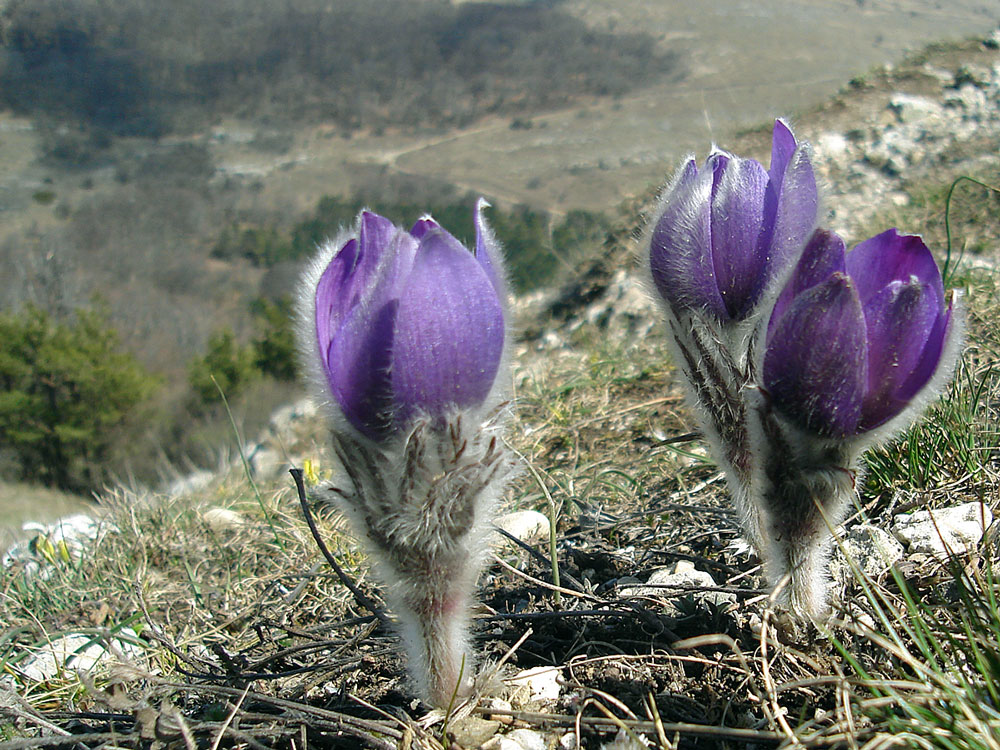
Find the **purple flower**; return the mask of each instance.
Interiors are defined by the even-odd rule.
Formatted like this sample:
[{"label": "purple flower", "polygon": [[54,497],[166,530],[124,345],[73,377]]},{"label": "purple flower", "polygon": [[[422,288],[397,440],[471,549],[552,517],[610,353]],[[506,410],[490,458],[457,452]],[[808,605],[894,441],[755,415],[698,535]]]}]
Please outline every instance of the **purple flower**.
[{"label": "purple flower", "polygon": [[865,241],[845,256],[843,240],[832,232],[817,231],[810,240],[790,280],[776,302],[770,322],[763,365],[763,380],[777,410],[803,429],[825,437],[843,438],[872,431],[904,412],[939,372],[951,370],[959,326],[953,314],[954,298],[946,302],[941,276],[931,253],[918,236],[899,234],[892,229]]},{"label": "purple flower", "polygon": [[454,409],[476,408],[484,404],[493,389],[504,350],[505,339],[502,268],[500,255],[482,215],[482,200],[476,210],[477,249],[474,255],[431,218],[422,218],[407,232],[371,211],[360,214],[353,237],[338,239],[339,250],[322,258],[328,262],[315,283],[315,333],[322,372],[340,411],[349,423],[368,438],[382,440],[403,430],[418,413],[441,419]]},{"label": "purple flower", "polygon": [[700,171],[692,158],[680,169],[660,204],[649,241],[650,263],[654,285],[672,309],[706,310],[721,321],[748,319],[763,298],[783,282],[815,227],[818,199],[815,178],[806,148],[797,143],[787,124],[779,118],[774,125],[770,170],[766,170],[759,162],[718,151],[711,154]]}]

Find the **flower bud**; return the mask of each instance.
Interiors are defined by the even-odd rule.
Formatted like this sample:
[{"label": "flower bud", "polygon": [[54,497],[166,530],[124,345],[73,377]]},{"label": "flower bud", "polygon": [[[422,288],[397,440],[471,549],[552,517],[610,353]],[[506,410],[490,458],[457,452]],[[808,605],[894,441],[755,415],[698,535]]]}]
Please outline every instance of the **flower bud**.
[{"label": "flower bud", "polygon": [[362,212],[354,232],[324,247],[305,283],[304,293],[314,290],[315,353],[307,363],[313,371],[318,363],[339,417],[370,440],[383,441],[404,431],[417,414],[443,419],[452,409],[482,408],[493,391],[505,345],[503,287],[495,249],[481,218],[482,204],[477,211],[477,252],[473,254],[432,219],[423,217],[407,232],[375,213]]},{"label": "flower bud", "polygon": [[941,276],[933,257],[920,238],[891,229],[861,243],[845,257],[843,241],[832,232],[815,232],[792,278],[776,303],[770,323],[762,377],[776,410],[800,428],[823,437],[844,438],[874,431],[903,414],[931,382],[942,381],[950,372],[957,356],[958,328],[952,295],[946,303]]},{"label": "flower bud", "polygon": [[705,310],[720,321],[746,320],[783,283],[814,228],[818,203],[816,182],[806,146],[798,144],[786,123],[777,119],[773,133],[771,162],[768,171],[758,162],[715,150],[699,171],[693,157],[681,168],[661,200],[649,240],[649,260],[655,289],[673,310]]}]

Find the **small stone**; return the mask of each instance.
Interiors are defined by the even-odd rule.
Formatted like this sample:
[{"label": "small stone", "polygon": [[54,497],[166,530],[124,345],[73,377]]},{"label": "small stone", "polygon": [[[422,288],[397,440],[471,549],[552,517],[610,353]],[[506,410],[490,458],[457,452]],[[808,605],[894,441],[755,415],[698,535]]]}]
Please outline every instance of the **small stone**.
[{"label": "small stone", "polygon": [[526,703],[558,700],[561,690],[560,680],[562,676],[560,668],[542,666],[521,671],[507,681],[513,692],[512,703]]},{"label": "small stone", "polygon": [[828,131],[820,134],[816,141],[815,145],[818,152],[826,158],[831,159],[842,157],[847,151],[849,147],[848,141],[842,134],[832,131]]},{"label": "small stone", "polygon": [[523,510],[505,514],[496,519],[496,525],[508,533],[525,543],[534,543],[548,538],[550,529],[549,519],[542,513],[532,510]]},{"label": "small stone", "polygon": [[454,738],[456,743],[461,747],[480,747],[496,736],[500,726],[499,722],[493,721],[476,716],[470,715],[449,724],[448,731]]},{"label": "small stone", "polygon": [[64,517],[48,524],[29,522],[22,525],[22,530],[36,532],[35,536],[18,542],[11,546],[0,559],[3,568],[20,564],[27,580],[38,574],[45,581],[54,571],[57,565],[78,561],[104,531],[115,530],[112,524],[100,521],[86,514],[81,513]]},{"label": "small stone", "polygon": [[[673,567],[657,569],[650,576],[645,585],[619,589],[619,596],[624,598],[637,597],[660,597],[666,600],[665,609],[669,612],[680,613],[673,600],[685,594],[685,589],[696,589],[706,587],[716,588],[717,584],[710,574],[696,569],[691,561],[679,561]],[[736,602],[736,595],[722,592],[693,590],[688,595],[698,601],[708,601],[718,606]]]},{"label": "small stone", "polygon": [[934,101],[925,97],[900,93],[896,93],[891,97],[888,107],[894,112],[901,123],[921,122],[935,118],[940,118],[942,110],[941,105]]},{"label": "small stone", "polygon": [[517,742],[502,735],[496,735],[480,746],[480,750],[523,750]]},{"label": "small stone", "polygon": [[533,730],[525,728],[520,728],[512,731],[505,735],[505,738],[512,741],[516,744],[518,750],[546,750],[546,743],[544,737],[539,733]]},{"label": "small stone", "polygon": [[126,638],[137,639],[136,633],[129,628],[123,628],[117,636],[108,638],[109,646],[93,636],[80,634],[69,634],[53,640],[38,649],[36,653],[24,662],[18,665],[18,669],[27,679],[38,682],[43,682],[58,677],[66,672],[92,672],[120,658],[135,659],[141,655],[142,650]]},{"label": "small stone", "polygon": [[894,517],[893,535],[906,545],[910,553],[927,553],[941,559],[947,559],[949,550],[955,554],[963,554],[974,550],[978,545],[986,528],[992,523],[993,515],[988,507],[978,502],[971,502],[962,505],[929,511],[923,510]]},{"label": "small stone", "polygon": [[885,530],[869,524],[859,524],[848,531],[841,541],[840,545],[835,544],[830,566],[832,577],[836,580],[845,583],[854,577],[853,570],[847,559],[852,560],[863,574],[873,580],[878,580],[889,570],[891,566],[903,557],[904,551],[902,545],[890,534]]},{"label": "small stone", "polygon": [[223,531],[236,529],[246,525],[247,521],[243,515],[236,511],[230,509],[218,507],[208,508],[202,515],[202,518],[209,527],[216,531]]},{"label": "small stone", "polygon": [[[487,709],[509,712],[513,709],[509,701],[498,698],[488,698],[484,704]],[[506,713],[496,715],[490,714],[487,718],[497,721],[502,724],[508,725],[513,723],[513,717]]]},{"label": "small stone", "polygon": [[578,747],[577,736],[574,732],[570,732],[563,735],[559,738],[559,746],[560,750],[574,750]]}]

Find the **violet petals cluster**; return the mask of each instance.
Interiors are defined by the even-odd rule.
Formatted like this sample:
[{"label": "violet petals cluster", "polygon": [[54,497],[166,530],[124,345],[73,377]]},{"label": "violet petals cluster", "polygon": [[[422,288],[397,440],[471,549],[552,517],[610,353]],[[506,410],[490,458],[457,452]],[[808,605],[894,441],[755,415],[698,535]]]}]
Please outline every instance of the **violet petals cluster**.
[{"label": "violet petals cluster", "polygon": [[747,535],[757,548],[781,600],[800,615],[817,616],[826,611],[826,563],[831,533],[854,494],[863,450],[909,425],[949,378],[958,355],[962,325],[955,295],[946,296],[937,264],[920,238],[891,229],[867,240],[848,253],[840,236],[816,227],[819,198],[807,144],[798,142],[785,122],[778,120],[774,127],[770,167],[716,150],[699,170],[693,159],[686,162],[665,192],[644,243],[647,272],[666,314],[672,352],[686,383],[690,401],[715,458],[724,470]]},{"label": "violet petals cluster", "polygon": [[787,125],[779,120],[774,129],[770,167],[766,170],[759,162],[716,150],[699,170],[693,157],[684,164],[666,192],[649,239],[650,272],[657,291],[674,309],[702,309],[723,321],[738,321],[749,317],[784,278],[789,265],[794,263],[815,224],[818,201],[815,177],[806,149],[798,144]]},{"label": "violet petals cluster", "polygon": [[[962,330],[962,312],[954,294],[946,295],[935,260],[920,238],[888,230],[847,251],[837,234],[817,227],[820,199],[809,148],[779,119],[774,126],[769,166],[715,149],[700,167],[693,158],[683,164],[658,205],[643,244],[645,272],[666,317],[669,346],[702,433],[726,477],[746,535],[759,552],[778,601],[800,616],[821,617],[827,610],[830,537],[855,495],[862,451],[908,426],[947,381],[957,359]],[[507,291],[502,252],[484,217],[484,200],[475,211],[476,246],[470,250],[429,216],[405,229],[372,212],[361,212],[353,227],[322,247],[305,274],[298,295],[298,344],[314,395],[325,406],[341,474],[313,494],[342,509],[371,557],[404,641],[414,692],[439,709],[475,693],[475,660],[469,637],[478,578],[489,554],[495,510],[514,465],[502,438],[510,385]]]},{"label": "violet petals cluster", "polygon": [[479,236],[475,255],[431,218],[422,218],[408,231],[396,227],[388,219],[367,211],[360,214],[357,232],[338,249],[320,275],[315,290],[315,333],[320,363],[330,391],[347,422],[366,437],[377,441],[402,431],[417,413],[443,417],[451,410],[482,406],[493,389],[505,346],[503,289],[496,248],[482,240],[489,233],[482,223],[482,206],[476,211]]},{"label": "violet petals cluster", "polygon": [[955,341],[954,295],[946,299],[941,276],[929,249],[918,236],[899,234],[893,228],[861,243],[845,257],[845,242],[833,232],[817,231],[808,244],[794,274],[772,311],[763,366],[763,384],[778,410],[804,430],[832,438],[848,438],[879,429],[906,411],[950,357],[943,357],[947,345]]}]

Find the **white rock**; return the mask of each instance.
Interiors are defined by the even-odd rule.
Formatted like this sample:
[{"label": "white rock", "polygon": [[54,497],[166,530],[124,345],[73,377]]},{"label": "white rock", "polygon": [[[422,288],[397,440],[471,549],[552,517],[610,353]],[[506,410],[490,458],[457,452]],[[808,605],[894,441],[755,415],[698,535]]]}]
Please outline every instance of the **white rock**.
[{"label": "white rock", "polygon": [[574,732],[570,732],[563,735],[559,738],[559,746],[560,750],[576,750],[578,745],[577,741],[577,737]]},{"label": "white rock", "polygon": [[550,529],[550,523],[547,516],[537,511],[531,510],[523,510],[504,514],[495,521],[497,526],[523,542],[532,543],[548,538]]},{"label": "white rock", "polygon": [[822,156],[826,158],[837,158],[843,156],[847,151],[849,147],[848,141],[842,134],[832,131],[828,131],[820,134],[816,140],[815,146]]},{"label": "white rock", "polygon": [[964,84],[956,91],[949,92],[945,98],[946,104],[953,107],[957,107],[965,110],[967,114],[981,111],[987,108],[987,101],[985,92],[981,89],[971,84]]},{"label": "white rock", "polygon": [[832,576],[835,580],[845,583],[855,576],[847,558],[851,559],[866,576],[877,581],[889,570],[892,565],[903,557],[904,551],[903,546],[890,534],[885,530],[869,524],[859,524],[848,531],[841,541],[841,545],[835,545],[830,566]]},{"label": "white rock", "polygon": [[482,745],[480,750],[523,750],[520,744],[513,740],[509,739],[506,736],[498,735],[492,738]]},{"label": "white rock", "polygon": [[78,559],[82,553],[99,535],[102,525],[94,518],[87,514],[79,513],[61,518],[49,524],[42,524],[31,522],[23,524],[22,528],[26,531],[37,531],[46,536],[54,544],[64,543],[71,556]]},{"label": "white rock", "polygon": [[92,672],[115,661],[137,659],[143,651],[129,639],[137,639],[136,633],[129,628],[123,628],[120,632],[120,636],[112,636],[106,641],[101,641],[93,636],[80,634],[71,634],[60,637],[41,647],[27,660],[17,665],[17,669],[29,680],[40,682],[50,680],[68,672]]},{"label": "white rock", "polygon": [[165,493],[168,497],[175,498],[188,496],[202,491],[209,487],[217,478],[215,473],[205,470],[199,470],[188,475],[177,479],[166,488]]},{"label": "white rock", "polygon": [[638,741],[622,729],[619,730],[615,737],[611,742],[603,743],[601,746],[602,750],[646,750],[650,746],[640,737]]},{"label": "white rock", "polygon": [[512,731],[503,736],[515,743],[517,750],[546,750],[546,743],[544,737],[536,731],[525,728],[520,728]]},{"label": "white rock", "polygon": [[217,531],[236,529],[246,525],[247,519],[241,513],[226,508],[214,507],[208,509],[202,513],[202,518],[208,526]]},{"label": "white rock", "polygon": [[68,516],[49,524],[30,522],[23,524],[23,530],[37,532],[33,537],[18,542],[11,546],[0,559],[0,563],[5,567],[22,564],[25,577],[29,579],[36,575],[46,579],[54,572],[53,564],[79,561],[103,531],[114,530],[113,525],[98,520],[86,514],[81,513]]},{"label": "white rock", "polygon": [[[645,585],[619,589],[619,597],[659,597],[667,599],[666,610],[671,611],[678,611],[673,601],[679,595],[684,595],[684,590],[702,587],[716,587],[717,583],[708,572],[697,570],[690,561],[679,561],[673,567],[656,569],[650,576]],[[698,600],[712,602],[718,605],[736,602],[735,594],[711,591],[692,591],[689,595]]]},{"label": "white rock", "polygon": [[956,554],[969,552],[977,547],[986,528],[992,523],[993,515],[988,507],[981,503],[971,502],[958,506],[930,511],[925,510],[895,516],[893,530],[894,536],[906,545],[910,553],[928,553],[944,559],[948,557],[947,549]]},{"label": "white rock", "polygon": [[508,685],[512,688],[516,697],[520,698],[522,703],[542,701],[558,700],[561,690],[560,681],[562,677],[561,670],[556,667],[537,667],[521,671],[507,681]]},{"label": "white rock", "polygon": [[937,102],[925,97],[896,92],[890,99],[889,108],[895,112],[900,122],[906,123],[923,121],[941,116],[942,108]]}]

